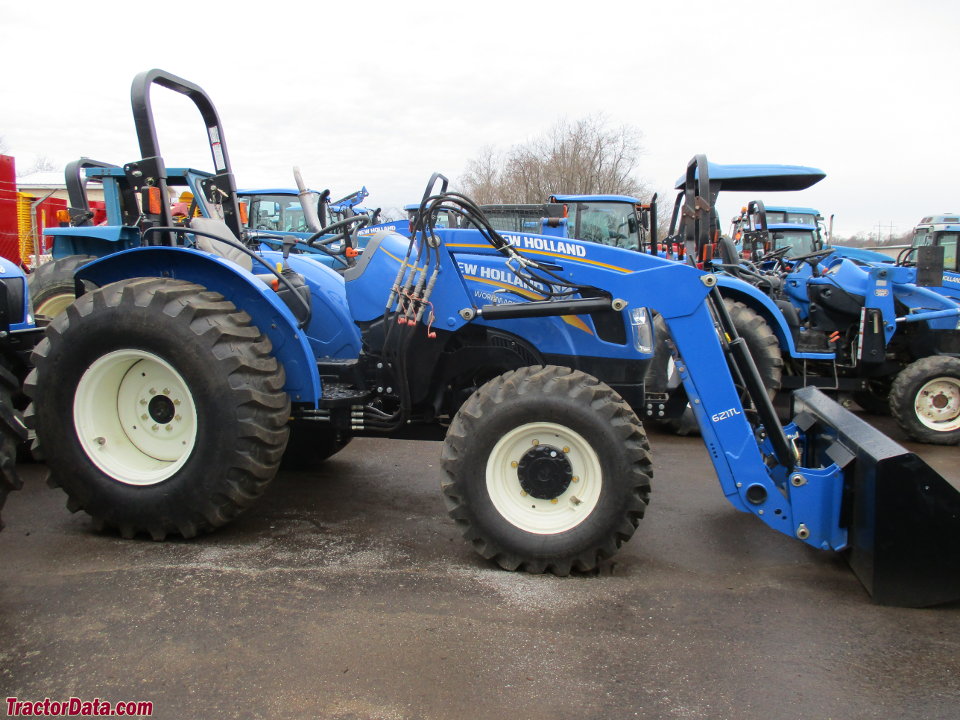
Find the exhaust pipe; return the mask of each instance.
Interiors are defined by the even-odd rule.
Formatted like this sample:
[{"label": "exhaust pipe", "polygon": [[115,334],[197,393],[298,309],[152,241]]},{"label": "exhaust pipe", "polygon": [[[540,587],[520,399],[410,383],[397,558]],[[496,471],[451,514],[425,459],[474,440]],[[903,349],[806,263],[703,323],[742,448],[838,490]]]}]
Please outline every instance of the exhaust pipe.
[{"label": "exhaust pipe", "polygon": [[298,190],[298,195],[303,212],[306,225],[312,233],[319,232],[324,225],[320,218],[317,207],[317,203],[319,196],[315,193],[308,190],[302,178],[299,167],[294,167],[293,170],[295,180]]},{"label": "exhaust pipe", "polygon": [[793,392],[795,424],[806,433],[808,460],[828,464],[833,461],[844,470],[844,499],[840,522],[848,534],[846,557],[853,571],[875,602],[882,605],[906,607],[926,607],[960,600],[960,492],[920,458],[833,401],[815,388],[808,387]]}]

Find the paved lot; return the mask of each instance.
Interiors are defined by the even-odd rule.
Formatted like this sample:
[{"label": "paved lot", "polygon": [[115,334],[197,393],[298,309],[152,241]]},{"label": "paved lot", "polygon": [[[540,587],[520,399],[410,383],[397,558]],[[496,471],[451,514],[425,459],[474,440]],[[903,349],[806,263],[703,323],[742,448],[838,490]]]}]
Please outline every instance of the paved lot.
[{"label": "paved lot", "polygon": [[[960,706],[960,604],[926,611],[875,607],[840,557],[810,549],[733,510],[722,497],[699,439],[651,434],[656,470],[652,504],[635,537],[598,576],[562,578],[506,573],[488,565],[461,540],[439,497],[439,444],[358,439],[316,474],[284,473],[255,511],[214,534],[189,542],[126,541],[93,531],[86,517],[66,512],[61,494],[40,482],[41,467],[25,466],[27,488],[9,498],[0,545],[4,574],[0,590],[0,691],[24,699],[150,700],[159,718],[333,718],[338,720],[472,718],[523,720],[578,718],[957,718]],[[960,448],[921,450],[940,469],[960,481]]]}]

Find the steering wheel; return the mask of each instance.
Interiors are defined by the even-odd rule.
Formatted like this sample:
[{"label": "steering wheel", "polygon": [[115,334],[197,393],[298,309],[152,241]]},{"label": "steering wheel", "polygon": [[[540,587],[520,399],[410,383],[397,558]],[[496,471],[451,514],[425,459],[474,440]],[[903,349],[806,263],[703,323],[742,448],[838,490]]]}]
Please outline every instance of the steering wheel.
[{"label": "steering wheel", "polygon": [[[756,268],[759,272],[774,273],[780,272],[783,268],[784,261],[784,257],[792,248],[788,245],[776,249],[762,255],[762,257],[758,257],[755,261],[751,259],[750,264]],[[759,264],[771,262],[771,266],[766,269],[760,270]]]},{"label": "steering wheel", "polygon": [[[346,240],[355,231],[369,223],[369,217],[365,215],[356,215],[335,222],[320,229],[303,242],[309,246],[318,248],[333,255],[343,254],[345,251],[335,253],[329,250],[325,246],[332,244],[342,239]],[[331,237],[318,241],[323,236],[333,233],[339,231]],[[354,229],[354,225],[359,226]]]},{"label": "steering wheel", "polygon": [[804,262],[810,264],[814,276],[818,276],[818,264],[816,261],[833,253],[833,249],[825,249],[814,252],[789,258],[786,261],[793,263],[797,263],[796,267],[798,267]]}]

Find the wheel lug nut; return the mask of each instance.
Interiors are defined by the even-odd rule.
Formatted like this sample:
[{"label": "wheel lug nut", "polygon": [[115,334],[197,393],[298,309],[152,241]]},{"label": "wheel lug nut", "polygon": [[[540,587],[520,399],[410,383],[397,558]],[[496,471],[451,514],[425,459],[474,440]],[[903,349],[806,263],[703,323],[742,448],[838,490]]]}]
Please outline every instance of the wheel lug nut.
[{"label": "wheel lug nut", "polygon": [[532,441],[532,445],[535,446],[539,445],[539,440],[535,439]]},{"label": "wheel lug nut", "polygon": [[511,467],[513,468],[517,468],[518,466],[518,462],[516,461],[512,461],[511,463]]},{"label": "wheel lug nut", "polygon": [[147,414],[143,414],[142,413],[141,418],[143,421],[147,421],[148,420],[148,416]]},{"label": "wheel lug nut", "polygon": [[570,450],[570,448],[566,446],[562,448],[563,453],[568,454],[569,454]]},{"label": "wheel lug nut", "polygon": [[577,482],[579,481],[579,477],[578,476],[574,476],[571,478],[571,482]]},{"label": "wheel lug nut", "polygon": [[528,493],[524,490],[521,490],[520,492],[521,496],[526,497]]},{"label": "wheel lug nut", "polygon": [[164,388],[162,391],[163,396],[164,395],[168,395],[170,394],[170,390],[168,388]]},{"label": "wheel lug nut", "polygon": [[557,504],[558,502],[558,498],[554,498],[549,501],[553,504]]},{"label": "wheel lug nut", "polygon": [[152,431],[156,432],[157,431],[159,430],[159,426],[156,424],[155,423],[152,427]]}]

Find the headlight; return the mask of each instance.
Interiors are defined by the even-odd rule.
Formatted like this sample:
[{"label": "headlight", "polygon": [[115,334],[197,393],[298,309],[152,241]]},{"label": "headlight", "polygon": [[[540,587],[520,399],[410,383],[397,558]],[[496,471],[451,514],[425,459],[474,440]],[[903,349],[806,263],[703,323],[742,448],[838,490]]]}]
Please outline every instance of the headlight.
[{"label": "headlight", "polygon": [[630,309],[630,322],[633,335],[633,341],[634,347],[639,353],[646,354],[652,354],[654,346],[654,338],[653,323],[647,308],[641,307]]}]

